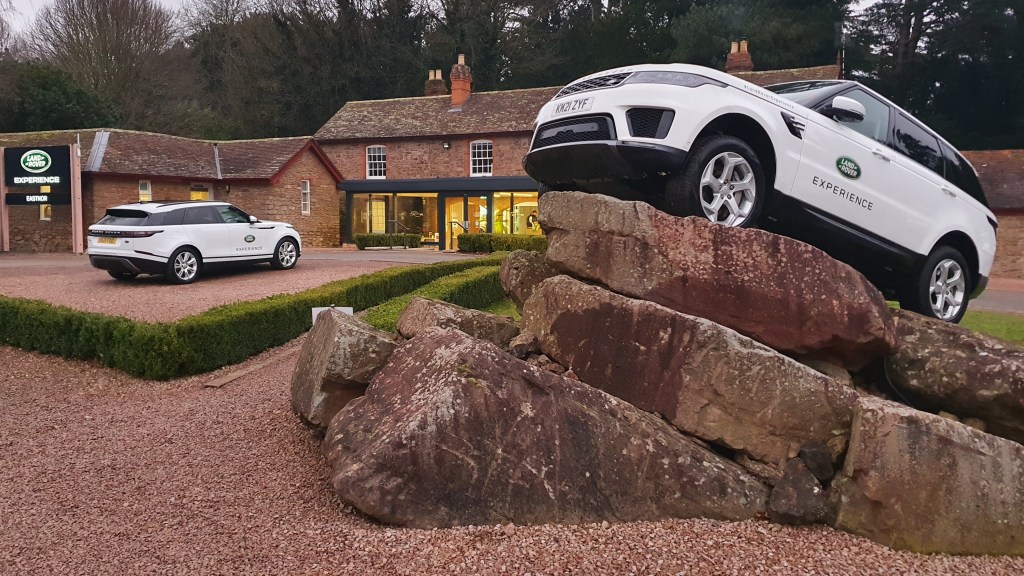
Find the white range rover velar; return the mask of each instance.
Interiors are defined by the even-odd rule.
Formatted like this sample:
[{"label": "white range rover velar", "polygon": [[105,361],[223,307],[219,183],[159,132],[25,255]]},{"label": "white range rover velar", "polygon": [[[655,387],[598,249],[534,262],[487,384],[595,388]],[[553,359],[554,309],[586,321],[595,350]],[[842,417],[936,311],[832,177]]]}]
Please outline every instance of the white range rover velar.
[{"label": "white range rover velar", "polygon": [[804,81],[761,87],[716,70],[692,65],[666,64],[633,66],[596,73],[569,84],[540,110],[524,169],[547,190],[578,190],[646,201],[672,214],[701,216],[725,225],[763,228],[803,240],[854,266],[903,307],[943,320],[959,322],[970,299],[984,291],[995,253],[997,225],[972,166],[955,148],[904,110],[857,82],[841,80]]},{"label": "white range rover velar", "polygon": [[193,282],[202,270],[221,265],[268,263],[275,269],[289,269],[294,267],[301,253],[301,242],[299,234],[292,225],[281,222],[262,221],[227,203],[208,201],[189,201],[185,202],[149,202],[123,205],[110,208],[99,222],[88,228],[88,253],[92,266],[106,271],[117,280],[129,280],[141,274],[163,275],[173,283],[183,284]]}]

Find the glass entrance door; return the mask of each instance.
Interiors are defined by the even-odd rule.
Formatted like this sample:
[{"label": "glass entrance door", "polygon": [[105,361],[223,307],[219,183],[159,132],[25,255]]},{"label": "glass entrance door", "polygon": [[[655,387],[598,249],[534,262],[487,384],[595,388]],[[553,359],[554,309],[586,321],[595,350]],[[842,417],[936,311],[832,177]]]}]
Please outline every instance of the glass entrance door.
[{"label": "glass entrance door", "polygon": [[465,196],[447,197],[444,202],[445,210],[444,228],[447,236],[445,249],[452,250],[458,250],[458,236],[464,232],[468,231],[469,223],[466,218],[465,201]]}]

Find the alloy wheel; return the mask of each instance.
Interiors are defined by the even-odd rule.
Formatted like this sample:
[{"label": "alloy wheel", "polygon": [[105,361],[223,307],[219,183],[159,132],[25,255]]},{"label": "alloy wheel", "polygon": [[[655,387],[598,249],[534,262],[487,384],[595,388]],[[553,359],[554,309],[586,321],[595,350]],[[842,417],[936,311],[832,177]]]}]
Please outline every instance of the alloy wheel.
[{"label": "alloy wheel", "polygon": [[755,204],[756,194],[756,184],[753,171],[748,161],[741,155],[734,152],[722,152],[710,160],[703,171],[700,183],[700,202],[705,215],[710,221],[730,226],[740,226],[748,219]]},{"label": "alloy wheel", "polygon": [[297,250],[294,244],[288,240],[280,244],[277,255],[279,264],[284,268],[289,268],[294,265],[297,258]]},{"label": "alloy wheel", "polygon": [[957,315],[963,305],[966,292],[966,281],[964,271],[959,263],[952,259],[944,259],[937,264],[932,273],[929,285],[929,298],[932,310],[937,318],[948,321]]},{"label": "alloy wheel", "polygon": [[191,280],[195,277],[198,270],[198,261],[194,254],[188,251],[183,251],[174,259],[174,274],[181,280],[187,282]]}]

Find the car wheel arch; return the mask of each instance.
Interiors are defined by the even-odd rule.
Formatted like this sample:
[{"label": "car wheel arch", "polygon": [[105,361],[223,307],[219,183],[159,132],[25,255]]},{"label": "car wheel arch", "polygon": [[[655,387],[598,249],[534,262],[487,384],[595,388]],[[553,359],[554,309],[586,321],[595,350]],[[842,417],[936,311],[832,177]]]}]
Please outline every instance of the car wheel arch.
[{"label": "car wheel arch", "polygon": [[948,246],[957,250],[965,258],[970,274],[970,282],[969,291],[972,291],[978,285],[980,273],[980,267],[978,251],[974,243],[966,233],[958,230],[954,230],[947,233],[934,242],[931,249],[928,254],[932,253],[943,246]]},{"label": "car wheel arch", "polygon": [[777,172],[777,156],[775,148],[768,131],[760,121],[748,115],[736,112],[730,112],[716,117],[708,122],[700,131],[694,141],[698,141],[704,138],[717,134],[729,135],[741,139],[751,147],[757,155],[764,171],[766,180],[769,185],[765,188],[770,191],[774,186]]}]

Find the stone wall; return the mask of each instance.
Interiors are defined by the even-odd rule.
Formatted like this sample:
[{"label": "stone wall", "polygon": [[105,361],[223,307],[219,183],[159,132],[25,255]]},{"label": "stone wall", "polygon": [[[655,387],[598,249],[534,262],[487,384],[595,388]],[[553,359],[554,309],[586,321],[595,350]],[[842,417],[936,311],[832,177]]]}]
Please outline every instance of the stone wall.
[{"label": "stone wall", "polygon": [[72,250],[72,213],[70,205],[53,205],[50,221],[40,220],[40,207],[36,205],[9,205],[10,247],[11,252],[68,252]]},{"label": "stone wall", "polygon": [[994,262],[991,277],[998,278],[1005,278],[1024,279],[1024,210],[1017,210],[1013,211],[1001,211],[996,214],[999,225],[997,235],[997,251]]}]

